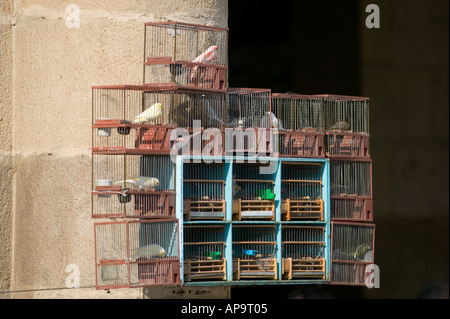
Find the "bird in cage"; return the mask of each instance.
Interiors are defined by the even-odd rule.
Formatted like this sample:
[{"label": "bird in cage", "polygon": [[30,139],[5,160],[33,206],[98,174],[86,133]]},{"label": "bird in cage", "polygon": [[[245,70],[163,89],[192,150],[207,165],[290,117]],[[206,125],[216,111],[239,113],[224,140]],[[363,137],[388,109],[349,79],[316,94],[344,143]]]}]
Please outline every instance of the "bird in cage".
[{"label": "bird in cage", "polygon": [[164,258],[166,255],[166,251],[164,248],[157,244],[150,244],[143,246],[139,247],[134,250],[134,254],[130,257],[131,260],[135,260],[141,258],[156,258],[154,257]]},{"label": "bird in cage", "polygon": [[371,249],[369,244],[362,244],[358,246],[357,245],[356,249],[346,249],[348,250],[337,249],[333,251],[333,259],[353,260],[357,260],[358,261],[366,259],[367,257],[366,255]]},{"label": "bird in cage", "polygon": [[116,182],[114,183],[117,184],[124,184],[122,185],[128,184],[134,187],[134,188],[145,189],[147,190],[156,188],[160,183],[158,179],[154,177],[151,177],[140,176],[136,177],[132,177],[128,179]]},{"label": "bird in cage", "polygon": [[195,117],[195,115],[194,117],[195,109],[190,100],[185,100],[170,110],[170,118],[172,118],[174,122],[177,126],[186,128],[191,127],[192,127],[193,123],[192,124],[193,119],[197,119],[201,118],[199,116]]},{"label": "bird in cage", "polygon": [[366,244],[360,244],[355,250],[353,254],[353,258],[356,260],[364,260],[366,256],[366,254],[370,249],[370,245]]},{"label": "bird in cage", "polygon": [[[197,63],[209,63],[216,59],[216,58],[218,54],[218,46],[214,45],[212,46],[211,46],[205,51],[193,60],[192,62]],[[194,66],[191,71],[190,75],[190,79],[187,81],[190,82],[194,81],[198,74],[198,66]]]},{"label": "bird in cage", "polygon": [[202,119],[206,120],[205,126],[208,127],[220,127],[223,123],[223,122],[218,116],[216,112],[213,108],[208,100],[204,95],[201,96],[204,98],[203,108],[202,110],[202,114],[206,115],[201,117],[203,118]]},{"label": "bird in cage", "polygon": [[163,105],[162,104],[157,102],[143,112],[135,116],[135,117],[132,123],[135,124],[141,124],[153,121],[159,118],[162,114]]},{"label": "bird in cage", "polygon": [[260,127],[263,128],[269,128],[274,127],[280,129],[278,130],[283,130],[282,123],[281,125],[281,120],[277,120],[279,119],[271,112],[266,112],[262,118],[261,117]]},{"label": "bird in cage", "polygon": [[241,188],[236,181],[233,181],[233,191],[232,189],[233,194],[233,198],[236,198],[241,189]]},{"label": "bird in cage", "polygon": [[349,131],[350,129],[350,124],[344,121],[339,121],[337,122],[331,126],[330,130],[333,131]]},{"label": "bird in cage", "polygon": [[214,46],[211,46],[205,51],[193,60],[192,62],[197,63],[207,63],[212,62],[217,56],[219,47],[216,45],[212,45]]}]

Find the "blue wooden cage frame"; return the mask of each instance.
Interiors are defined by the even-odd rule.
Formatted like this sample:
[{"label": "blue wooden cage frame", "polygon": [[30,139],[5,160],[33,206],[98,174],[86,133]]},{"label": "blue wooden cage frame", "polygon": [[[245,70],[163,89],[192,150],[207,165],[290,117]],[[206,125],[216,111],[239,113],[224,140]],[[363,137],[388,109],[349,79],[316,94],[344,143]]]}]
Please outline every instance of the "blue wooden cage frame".
[{"label": "blue wooden cage frame", "polygon": [[[329,158],[298,158],[264,157],[224,156],[203,156],[189,155],[187,156],[176,156],[171,159],[175,161],[176,218],[180,221],[178,225],[180,243],[180,263],[181,285],[186,286],[243,285],[267,285],[290,284],[320,284],[329,283],[331,262],[330,243],[331,228],[330,219],[330,171]],[[233,165],[244,162],[263,163],[270,164],[273,169],[273,186],[275,197],[275,220],[251,220],[239,221],[233,220],[232,211],[232,205],[227,204],[225,210],[225,220],[206,220],[184,221],[183,210],[183,169],[185,161],[209,163],[214,162],[224,164],[225,193],[225,203],[232,203],[232,191]],[[283,221],[281,217],[281,169],[283,164],[295,163],[312,163],[321,165],[321,191],[323,203],[323,220]],[[224,254],[226,261],[226,273],[225,280],[186,281],[184,277],[184,260],[183,237],[184,225],[222,225],[225,229],[225,245]],[[276,271],[276,279],[268,280],[261,279],[233,280],[233,244],[232,240],[233,226],[275,226],[275,254],[277,266]],[[324,246],[325,274],[323,279],[283,279],[282,272],[282,226],[319,226],[324,228]]]}]

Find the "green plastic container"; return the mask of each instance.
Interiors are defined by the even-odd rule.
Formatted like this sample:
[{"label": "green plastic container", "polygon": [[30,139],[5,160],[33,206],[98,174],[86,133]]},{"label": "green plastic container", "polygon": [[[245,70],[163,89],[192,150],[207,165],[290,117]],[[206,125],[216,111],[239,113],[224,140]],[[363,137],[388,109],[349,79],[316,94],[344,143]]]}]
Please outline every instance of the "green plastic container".
[{"label": "green plastic container", "polygon": [[221,252],[219,251],[207,251],[203,253],[204,257],[209,257],[213,260],[219,260],[221,256]]},{"label": "green plastic container", "polygon": [[261,199],[267,200],[271,200],[275,198],[275,194],[272,193],[271,189],[266,189],[262,190],[260,189],[258,190],[257,191],[257,197],[261,197]]}]

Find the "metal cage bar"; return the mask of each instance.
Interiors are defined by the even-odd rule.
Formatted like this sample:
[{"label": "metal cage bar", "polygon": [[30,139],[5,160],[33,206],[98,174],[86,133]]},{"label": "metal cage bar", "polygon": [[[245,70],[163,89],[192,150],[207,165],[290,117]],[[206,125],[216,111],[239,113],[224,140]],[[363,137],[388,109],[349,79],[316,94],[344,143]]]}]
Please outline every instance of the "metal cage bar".
[{"label": "metal cage bar", "polygon": [[319,95],[325,99],[325,141],[326,157],[334,157],[365,158],[370,158],[369,147],[369,98],[365,97],[346,96],[334,95]]},{"label": "metal cage bar", "polygon": [[294,226],[282,225],[282,241],[283,275],[283,279],[318,279],[323,280],[326,275],[325,248],[326,244],[325,239],[325,227],[321,226]]},{"label": "metal cage bar", "polygon": [[233,202],[232,207],[233,219],[237,220],[250,219],[264,219],[275,220],[275,195],[274,191],[275,181],[274,182],[275,174],[266,174],[262,169],[264,166],[258,163],[239,163],[237,162],[233,164],[233,174],[232,181],[233,185],[232,196]]},{"label": "metal cage bar", "polygon": [[174,182],[175,166],[168,156],[105,155],[92,154],[92,218],[126,218],[130,217],[149,218],[175,217],[175,191]]},{"label": "metal cage bar", "polygon": [[324,220],[324,204],[322,191],[323,185],[322,176],[323,164],[313,163],[306,163],[284,162],[281,166],[281,214],[282,220]]},{"label": "metal cage bar", "polygon": [[312,95],[272,93],[272,111],[276,118],[275,126],[278,130],[277,134],[277,150],[280,156],[319,157],[324,157],[324,103],[323,98]]},{"label": "metal cage bar", "polygon": [[374,263],[375,239],[375,225],[367,223],[345,222],[339,222],[331,221],[331,249],[332,253],[331,268],[331,283],[341,285],[365,285],[367,276],[366,267]]},{"label": "metal cage bar", "polygon": [[184,281],[201,280],[226,280],[226,266],[225,243],[226,245],[225,225],[184,225],[184,250],[183,254],[184,262]]},{"label": "metal cage bar", "polygon": [[[176,22],[159,22],[154,23],[145,23],[145,43],[144,56],[146,61],[148,58],[167,57],[174,61],[181,61],[200,62],[225,66],[227,64],[228,56],[228,28],[216,27]],[[213,46],[217,46],[214,57],[201,55]]]},{"label": "metal cage bar", "polygon": [[330,195],[342,197],[351,196],[355,196],[372,197],[372,163],[371,159],[365,160],[331,159],[330,162]]},{"label": "metal cage bar", "polygon": [[185,220],[205,220],[212,219],[225,220],[226,216],[225,183],[225,167],[224,163],[210,163],[207,165],[200,163],[192,163],[188,162],[184,163],[183,174],[183,213]]},{"label": "metal cage bar", "polygon": [[233,264],[233,276],[235,280],[252,279],[277,279],[278,273],[276,251],[276,227],[273,225],[262,226],[264,225],[246,226],[237,225],[232,227]]},{"label": "metal cage bar", "polygon": [[96,285],[97,289],[128,287],[141,287],[157,285],[180,284],[180,266],[178,240],[178,229],[176,220],[160,220],[156,221],[131,221],[100,223],[94,224],[96,272]]}]

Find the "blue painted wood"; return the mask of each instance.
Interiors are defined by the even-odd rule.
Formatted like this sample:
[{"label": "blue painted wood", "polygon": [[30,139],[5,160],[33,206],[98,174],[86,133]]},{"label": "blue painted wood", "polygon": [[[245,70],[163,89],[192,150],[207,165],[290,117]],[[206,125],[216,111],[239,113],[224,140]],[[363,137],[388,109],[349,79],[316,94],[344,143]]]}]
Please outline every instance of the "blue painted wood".
[{"label": "blue painted wood", "polygon": [[183,159],[180,155],[180,157],[174,157],[175,161],[175,180],[176,194],[175,201],[176,213],[176,217],[179,221],[178,226],[179,227],[178,231],[179,235],[180,259],[180,268],[181,284],[184,285],[184,265],[183,260],[184,260],[183,237],[184,236],[183,229],[184,228],[183,221],[183,163]]},{"label": "blue painted wood", "polygon": [[[330,176],[329,159],[317,158],[288,158],[266,157],[220,156],[205,157],[201,156],[177,156],[175,174],[176,198],[176,217],[183,222],[179,222],[180,257],[183,261],[183,225],[221,224],[225,226],[225,240],[226,244],[224,256],[226,260],[227,275],[225,281],[205,281],[185,282],[182,274],[182,285],[189,286],[204,286],[227,285],[235,286],[250,285],[308,284],[324,284],[328,283],[330,271],[330,259],[331,255],[330,248]],[[226,210],[226,221],[183,221],[183,160],[194,160],[199,161],[206,161],[224,164],[224,170]],[[273,164],[273,175],[275,199],[275,221],[260,221],[256,220],[232,221],[232,182],[235,165],[248,161],[257,163],[261,162]],[[322,164],[321,176],[322,184],[322,198],[324,202],[324,221],[281,221],[281,184],[282,164],[291,162],[304,163],[317,163]],[[277,276],[278,280],[245,280],[237,281],[233,280],[232,264],[233,258],[233,225],[242,226],[273,225],[275,229],[276,253],[278,271]],[[290,225],[321,226],[325,228],[325,247],[324,256],[326,261],[325,280],[314,280],[310,279],[300,280],[281,280],[282,248],[282,225]],[[182,261],[181,263],[181,274],[185,273]],[[205,169],[205,177],[214,177],[208,173]]]}]

